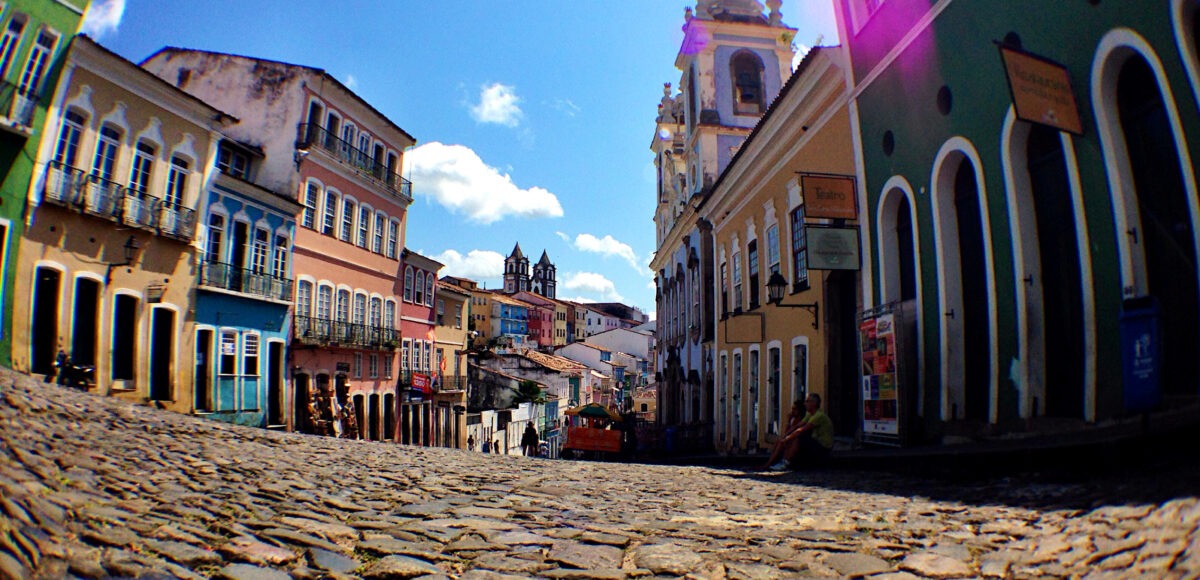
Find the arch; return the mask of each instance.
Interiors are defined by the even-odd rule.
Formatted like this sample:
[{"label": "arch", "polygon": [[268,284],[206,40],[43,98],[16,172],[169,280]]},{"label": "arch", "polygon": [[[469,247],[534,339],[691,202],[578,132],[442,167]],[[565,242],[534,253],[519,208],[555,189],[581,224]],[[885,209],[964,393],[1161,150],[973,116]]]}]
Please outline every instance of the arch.
[{"label": "arch", "polygon": [[926,382],[925,347],[924,294],[922,268],[920,259],[921,251],[920,230],[917,207],[917,199],[910,183],[903,176],[895,175],[884,184],[876,212],[876,240],[880,274],[880,305],[903,299],[900,257],[900,245],[897,235],[898,219],[902,201],[906,201],[912,228],[911,237],[915,299],[915,320],[917,331],[917,415],[923,415],[925,407],[925,386]]},{"label": "arch", "polygon": [[120,129],[120,133],[123,139],[129,136],[129,123],[126,115],[127,107],[125,103],[119,101],[114,104],[112,111],[100,118],[99,126],[110,124]]},{"label": "arch", "polygon": [[729,62],[730,72],[730,79],[733,101],[733,112],[738,115],[757,115],[763,112],[765,103],[764,90],[764,72],[765,68],[762,60],[755,52],[743,48],[732,55]]},{"label": "arch", "polygon": [[[1033,400],[1046,401],[1046,386],[1045,326],[1041,324],[1044,307],[1042,292],[1032,290],[1042,288],[1043,280],[1035,204],[1027,165],[1027,147],[1033,125],[1017,121],[1014,108],[1010,107],[1005,118],[1001,140],[1001,152],[1014,260],[1016,309],[1018,333],[1018,412],[1023,419],[1039,414]],[[1072,135],[1060,131],[1061,146],[1071,198],[1071,206],[1081,289],[1083,357],[1082,379],[1083,399],[1082,417],[1088,421],[1094,421],[1096,346],[1096,319],[1089,234],[1078,165]]]},{"label": "arch", "polygon": [[941,415],[943,420],[961,419],[967,415],[967,395],[965,388],[967,365],[965,348],[959,337],[964,337],[965,318],[961,268],[960,235],[955,196],[960,167],[965,162],[969,163],[977,196],[986,298],[988,351],[987,419],[993,423],[997,420],[998,371],[996,296],[994,276],[994,256],[986,191],[982,162],[973,144],[964,137],[955,136],[945,142],[936,156],[931,177],[935,240],[935,253],[938,258],[939,340],[941,352]]}]

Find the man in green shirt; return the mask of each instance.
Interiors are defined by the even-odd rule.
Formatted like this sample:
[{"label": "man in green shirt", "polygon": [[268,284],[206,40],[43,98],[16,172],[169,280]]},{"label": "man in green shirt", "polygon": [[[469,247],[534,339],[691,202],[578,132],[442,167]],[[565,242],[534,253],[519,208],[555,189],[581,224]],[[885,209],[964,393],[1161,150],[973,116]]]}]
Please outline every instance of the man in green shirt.
[{"label": "man in green shirt", "polygon": [[821,399],[819,395],[811,392],[805,400],[806,415],[800,421],[799,426],[783,437],[779,443],[785,448],[784,459],[769,468],[776,471],[783,471],[811,465],[822,462],[827,459],[833,444],[833,425],[829,417],[820,409]]}]

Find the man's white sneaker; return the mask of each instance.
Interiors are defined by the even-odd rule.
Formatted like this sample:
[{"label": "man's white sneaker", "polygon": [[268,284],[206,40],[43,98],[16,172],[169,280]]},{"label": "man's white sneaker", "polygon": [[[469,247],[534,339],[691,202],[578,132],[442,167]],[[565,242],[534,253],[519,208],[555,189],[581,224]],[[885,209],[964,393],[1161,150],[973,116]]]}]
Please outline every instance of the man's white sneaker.
[{"label": "man's white sneaker", "polygon": [[777,463],[773,465],[768,468],[772,471],[781,472],[790,470],[790,466],[788,464],[786,460]]}]

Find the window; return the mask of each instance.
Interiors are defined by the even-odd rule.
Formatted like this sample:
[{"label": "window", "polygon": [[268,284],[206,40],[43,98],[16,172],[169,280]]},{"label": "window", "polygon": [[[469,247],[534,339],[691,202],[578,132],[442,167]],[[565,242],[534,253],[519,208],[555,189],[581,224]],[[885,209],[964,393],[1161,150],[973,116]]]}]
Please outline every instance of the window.
[{"label": "window", "polygon": [[289,241],[286,236],[278,235],[275,238],[273,269],[273,275],[278,278],[288,278],[288,247]]},{"label": "window", "polygon": [[419,305],[425,302],[424,298],[425,276],[424,271],[418,270],[416,272],[416,277],[414,285],[414,303]]},{"label": "window", "polygon": [[349,322],[350,318],[350,306],[351,294],[349,290],[343,289],[339,289],[337,293],[336,312],[336,320],[340,322]]},{"label": "window", "polygon": [[740,253],[734,253],[732,262],[733,296],[733,307],[735,313],[740,312],[743,304],[741,258]]},{"label": "window", "polygon": [[372,297],[370,303],[370,325],[373,327],[380,327],[382,323],[382,300],[377,297]]},{"label": "window", "polygon": [[221,147],[219,150],[217,163],[218,169],[224,173],[245,180],[249,180],[249,160],[248,156],[238,151],[235,151],[227,147]]},{"label": "window", "polygon": [[364,294],[356,294],[354,298],[353,323],[360,325],[364,325],[366,322],[366,312],[367,296]]},{"label": "window", "polygon": [[151,145],[145,142],[139,142],[136,147],[134,160],[131,173],[129,188],[134,191],[144,194],[148,192],[151,180],[153,162],[157,154],[156,149]]},{"label": "window", "polygon": [[269,251],[269,232],[265,229],[257,227],[251,251],[251,271],[257,274],[262,274],[266,273],[267,259]]},{"label": "window", "polygon": [[731,77],[734,81],[734,113],[741,115],[758,115],[763,112],[764,106],[762,74],[764,69],[761,59],[752,52],[744,50],[734,55],[730,62],[731,70]]},{"label": "window", "polygon": [[444,325],[444,318],[445,302],[441,299],[436,300],[436,325]]},{"label": "window", "polygon": [[44,74],[48,65],[50,55],[53,51],[57,38],[47,30],[41,30],[38,34],[37,40],[31,52],[21,77],[19,88],[19,94],[34,101],[38,97],[37,93]]},{"label": "window", "polygon": [[792,401],[803,401],[807,395],[807,344],[795,344],[793,347],[793,378]]},{"label": "window", "polygon": [[221,263],[223,258],[223,251],[222,247],[223,241],[225,218],[219,214],[211,214],[209,220],[208,235],[205,260],[209,263]]},{"label": "window", "polygon": [[361,352],[355,352],[353,358],[352,375],[356,378],[362,378],[363,362],[363,356]]},{"label": "window", "polygon": [[719,282],[721,290],[721,316],[727,316],[729,311],[728,306],[728,297],[729,293],[727,263],[722,262],[720,266],[720,277]]},{"label": "window", "polygon": [[316,313],[316,317],[327,320],[331,318],[331,306],[333,290],[331,286],[320,286],[318,289]]},{"label": "window", "polygon": [[364,206],[360,206],[358,229],[358,233],[356,241],[356,245],[363,248],[367,247],[369,236],[369,230],[372,219],[372,212],[369,207]]},{"label": "window", "polygon": [[383,250],[383,240],[385,228],[385,219],[383,213],[377,213],[375,217],[373,242],[371,250],[375,253],[381,253]]},{"label": "window", "polygon": [[171,207],[177,207],[182,205],[186,189],[187,178],[189,174],[189,165],[187,161],[177,156],[173,156],[171,162],[168,177],[168,185],[164,201]]},{"label": "window", "polygon": [[24,15],[17,14],[13,16],[4,32],[2,39],[0,39],[0,78],[7,77],[17,47],[20,43],[20,38],[23,33],[26,23],[26,19]]},{"label": "window", "polygon": [[403,299],[406,302],[412,302],[413,298],[413,291],[414,273],[411,266],[407,266],[405,269],[404,294]]},{"label": "window", "polygon": [[462,310],[460,306],[455,309],[455,329],[462,329]]},{"label": "window", "polygon": [[220,348],[219,371],[221,375],[237,375],[237,333],[232,331],[225,331],[221,333]]},{"label": "window", "polygon": [[602,350],[601,352],[600,350],[600,359],[602,362],[606,362],[611,360],[611,352]]},{"label": "window", "polygon": [[67,167],[74,167],[76,163],[79,145],[83,127],[86,121],[83,115],[75,111],[68,111],[64,117],[64,122],[60,132],[54,160]]},{"label": "window", "polygon": [[426,372],[432,370],[431,362],[431,358],[432,344],[427,341],[423,341],[423,346],[422,350],[423,354],[423,367]]},{"label": "window", "polygon": [[386,256],[389,258],[396,258],[397,256],[398,233],[399,225],[397,221],[389,221],[388,226],[388,235]]},{"label": "window", "polygon": [[368,358],[368,373],[370,378],[379,378],[379,373],[378,354],[370,354]]},{"label": "window", "polygon": [[393,377],[393,372],[394,360],[392,355],[385,354],[383,357],[383,376],[389,379]]},{"label": "window", "polygon": [[302,202],[304,207],[301,217],[301,225],[311,229],[315,229],[315,225],[320,188],[315,182],[308,182],[305,194]]},{"label": "window", "polygon": [[259,376],[259,334],[247,333],[243,335],[243,374],[247,376]]},{"label": "window", "polygon": [[757,240],[751,240],[747,246],[747,251],[749,274],[748,284],[750,307],[752,309],[757,307],[759,302],[759,260]]},{"label": "window", "polygon": [[119,132],[111,126],[107,125],[101,127],[92,169],[92,174],[106,181],[112,181],[112,176],[117,154],[120,138]]},{"label": "window", "polygon": [[432,306],[434,298],[434,277],[433,273],[429,273],[426,277],[425,290],[425,306]]},{"label": "window", "polygon": [[296,314],[300,316],[311,316],[312,312],[312,283],[307,281],[301,281],[297,287],[296,310]]},{"label": "window", "polygon": [[804,226],[804,207],[802,205],[795,208],[791,214],[792,240],[792,258],[794,291],[808,288],[807,248]]},{"label": "window", "polygon": [[780,256],[779,247],[778,224],[773,224],[766,229],[767,257],[768,269],[771,274],[780,273]]},{"label": "window", "polygon": [[353,239],[354,227],[354,220],[357,208],[355,203],[348,200],[343,201],[342,222],[342,226],[340,234],[341,241],[349,242]]},{"label": "window", "polygon": [[327,190],[325,198],[325,205],[323,217],[322,232],[323,234],[332,236],[335,235],[336,221],[338,202],[337,194]]},{"label": "window", "polygon": [[406,338],[402,340],[401,363],[402,372],[408,372],[411,368],[409,359],[412,346],[412,340]]},{"label": "window", "polygon": [[395,328],[395,321],[396,303],[390,299],[384,302],[383,324],[384,328],[393,329]]}]

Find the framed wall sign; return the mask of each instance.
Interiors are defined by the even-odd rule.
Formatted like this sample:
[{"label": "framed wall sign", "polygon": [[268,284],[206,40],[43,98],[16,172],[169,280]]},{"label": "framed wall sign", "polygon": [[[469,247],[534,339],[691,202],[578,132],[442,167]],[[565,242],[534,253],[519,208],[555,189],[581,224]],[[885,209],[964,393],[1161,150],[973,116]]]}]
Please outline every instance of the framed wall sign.
[{"label": "framed wall sign", "polygon": [[859,270],[861,262],[859,231],[857,227],[842,227],[806,224],[805,230],[808,246],[808,269],[813,270]]},{"label": "framed wall sign", "polygon": [[1065,66],[1035,55],[1001,44],[1000,49],[1017,118],[1025,121],[1044,125],[1078,135],[1083,133],[1082,123],[1071,85],[1069,73]]},{"label": "framed wall sign", "polygon": [[835,175],[801,174],[800,179],[804,200],[806,218],[857,220],[857,201],[854,177]]}]

